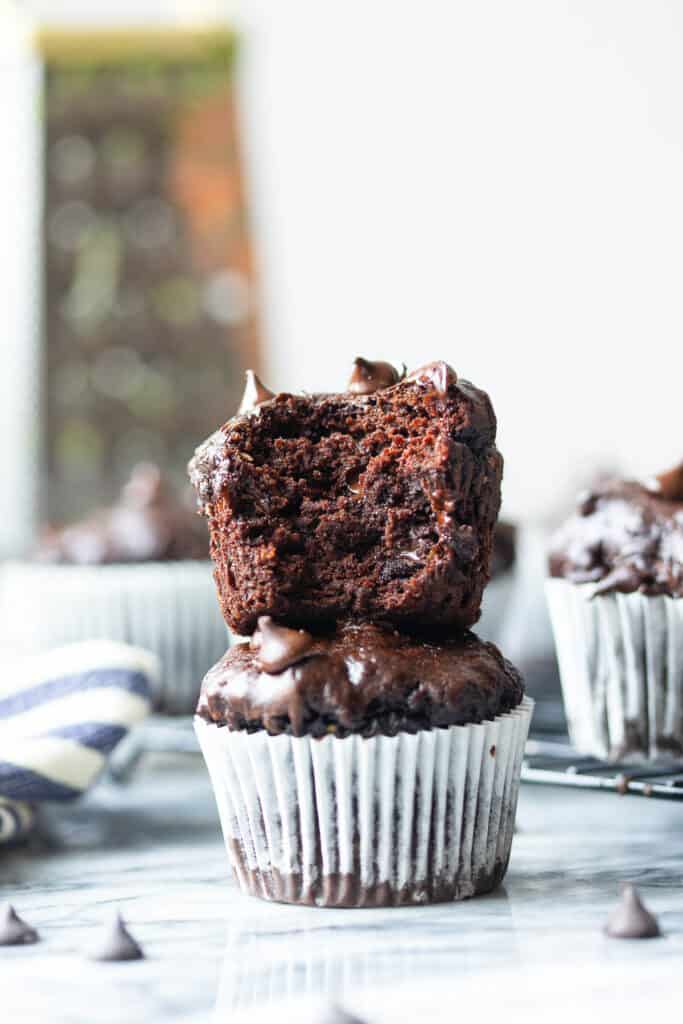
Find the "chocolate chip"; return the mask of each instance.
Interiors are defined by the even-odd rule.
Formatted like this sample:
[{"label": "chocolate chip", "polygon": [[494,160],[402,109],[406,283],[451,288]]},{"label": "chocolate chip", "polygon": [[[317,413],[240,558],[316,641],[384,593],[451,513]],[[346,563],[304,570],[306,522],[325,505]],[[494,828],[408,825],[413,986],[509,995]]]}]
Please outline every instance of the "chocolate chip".
[{"label": "chocolate chip", "polygon": [[19,917],[11,904],[7,903],[0,908],[0,946],[8,946],[30,944],[39,941],[39,933]]},{"label": "chocolate chip", "polygon": [[258,629],[252,638],[251,645],[257,652],[255,661],[262,670],[269,674],[278,674],[300,661],[308,654],[314,639],[307,631],[292,629],[277,625],[270,616],[261,616],[258,620]]},{"label": "chocolate chip", "polygon": [[117,911],[113,917],[106,931],[88,955],[89,959],[102,962],[117,962],[139,960],[144,958],[144,954],[140,946],[130,933]]},{"label": "chocolate chip", "polygon": [[238,411],[238,415],[242,415],[276,396],[264,386],[256,374],[251,370],[247,370],[245,388],[241,402]]},{"label": "chocolate chip", "polygon": [[445,396],[450,385],[457,383],[457,375],[451,366],[444,361],[436,361],[425,365],[413,371],[408,375],[407,380],[422,383],[430,384],[437,392],[440,396]]},{"label": "chocolate chip", "polygon": [[622,886],[621,902],[610,914],[605,929],[606,934],[615,938],[648,938],[657,937],[661,934],[656,917],[648,911],[642,902],[635,886],[629,883]]},{"label": "chocolate chip", "polygon": [[370,394],[398,383],[400,378],[395,368],[387,362],[379,361],[373,362],[357,357],[354,361],[354,367],[346,389],[353,393],[363,395]]},{"label": "chocolate chip", "polygon": [[683,462],[645,482],[645,489],[651,493],[666,500],[675,501],[683,501]]}]

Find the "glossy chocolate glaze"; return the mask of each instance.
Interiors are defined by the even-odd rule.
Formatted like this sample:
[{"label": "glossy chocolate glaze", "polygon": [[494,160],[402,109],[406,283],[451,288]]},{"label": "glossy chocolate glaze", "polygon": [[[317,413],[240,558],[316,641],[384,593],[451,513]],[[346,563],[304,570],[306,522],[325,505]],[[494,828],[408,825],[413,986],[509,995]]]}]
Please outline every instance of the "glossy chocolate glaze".
[{"label": "glossy chocolate glaze", "polygon": [[523,697],[523,683],[517,670],[505,660],[496,647],[469,633],[445,643],[418,640],[371,624],[346,625],[334,632],[313,637],[309,648],[280,673],[266,672],[259,661],[258,644],[242,643],[230,649],[205,677],[197,711],[205,719],[239,731],[265,729],[271,734],[310,735],[318,737],[331,733],[341,737],[354,732],[366,736],[488,721],[518,705]]},{"label": "glossy chocolate glaze", "polygon": [[579,497],[577,512],[557,533],[552,541],[549,563],[551,576],[565,578],[575,583],[591,583],[595,594],[614,592],[629,593],[637,591],[648,595],[665,594],[677,597],[683,596],[683,495],[664,474],[664,489],[657,488],[658,477],[645,485],[636,481],[610,480]]},{"label": "glossy chocolate glaze", "polygon": [[59,529],[49,527],[45,530],[35,553],[36,561],[84,565],[208,558],[209,545],[206,527],[192,509],[177,498],[157,467],[150,464],[141,464],[135,467],[117,502],[112,508],[98,510],[82,521]]}]

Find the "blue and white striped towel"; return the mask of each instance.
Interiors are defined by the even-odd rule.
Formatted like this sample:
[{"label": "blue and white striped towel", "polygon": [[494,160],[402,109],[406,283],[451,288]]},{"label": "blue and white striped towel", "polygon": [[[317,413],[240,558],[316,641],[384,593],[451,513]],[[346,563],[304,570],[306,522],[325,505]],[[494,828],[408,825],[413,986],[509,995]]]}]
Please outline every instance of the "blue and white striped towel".
[{"label": "blue and white striped towel", "polygon": [[161,671],[157,657],[146,650],[106,641],[94,641],[70,645],[47,653],[0,664],[0,844],[20,837],[32,827],[35,805],[42,801],[67,801],[80,795],[90,786],[104,766],[108,755],[134,724],[146,716],[151,707],[151,693]]}]

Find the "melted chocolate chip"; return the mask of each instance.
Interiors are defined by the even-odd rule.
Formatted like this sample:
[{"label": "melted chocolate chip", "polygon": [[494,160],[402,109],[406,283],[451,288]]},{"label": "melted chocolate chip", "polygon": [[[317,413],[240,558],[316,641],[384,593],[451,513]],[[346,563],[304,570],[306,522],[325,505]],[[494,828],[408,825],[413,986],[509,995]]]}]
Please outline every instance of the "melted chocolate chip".
[{"label": "melted chocolate chip", "polygon": [[357,357],[354,361],[354,367],[347,388],[352,393],[364,395],[373,393],[398,383],[400,377],[395,368],[387,362],[379,361],[373,362]]},{"label": "melted chocolate chip", "polygon": [[241,402],[238,411],[238,415],[242,415],[275,397],[274,393],[267,389],[262,383],[256,374],[251,370],[247,370],[245,388]]},{"label": "melted chocolate chip", "polygon": [[618,938],[648,938],[657,937],[661,934],[656,917],[648,911],[642,902],[635,886],[631,884],[625,884],[622,889],[621,902],[610,914],[605,929],[607,936]]},{"label": "melted chocolate chip", "polygon": [[39,938],[38,932],[18,916],[11,904],[7,903],[0,910],[0,946],[8,946],[30,944],[37,942]]},{"label": "melted chocolate chip", "polygon": [[252,639],[252,644],[257,650],[256,661],[259,667],[268,674],[277,674],[299,662],[308,654],[313,643],[312,635],[303,630],[292,629],[277,625],[270,616],[261,616],[258,621],[258,628]]},{"label": "melted chocolate chip", "polygon": [[683,461],[667,471],[657,475],[652,479],[647,481],[645,485],[646,490],[653,494],[666,500],[675,501],[683,501]]},{"label": "melted chocolate chip", "polygon": [[105,933],[88,955],[89,959],[102,962],[118,962],[144,959],[144,954],[140,946],[130,933],[123,921],[120,914],[116,913],[113,917]]},{"label": "melted chocolate chip", "polygon": [[408,375],[407,380],[430,384],[436,390],[439,395],[444,396],[447,394],[449,386],[457,383],[458,378],[456,373],[451,366],[444,361],[435,361],[419,368]]}]

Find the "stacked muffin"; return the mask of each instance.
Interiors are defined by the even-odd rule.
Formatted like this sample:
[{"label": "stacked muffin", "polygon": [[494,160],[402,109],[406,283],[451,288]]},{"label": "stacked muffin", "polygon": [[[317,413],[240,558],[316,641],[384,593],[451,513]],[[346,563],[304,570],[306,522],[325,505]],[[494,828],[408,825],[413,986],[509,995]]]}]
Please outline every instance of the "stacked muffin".
[{"label": "stacked muffin", "polygon": [[495,444],[496,422],[489,398],[440,361],[401,377],[391,365],[357,360],[346,392],[320,395],[271,394],[250,374],[240,412],[198,448],[189,472],[210,527],[214,573],[223,614],[232,630],[249,638],[229,651],[204,679],[195,723],[212,779],[231,862],[243,889],[268,899],[332,906],[387,905],[457,899],[491,890],[503,877],[509,858],[522,752],[531,712],[519,675],[496,648],[467,631],[476,622],[489,572],[503,463]]}]

